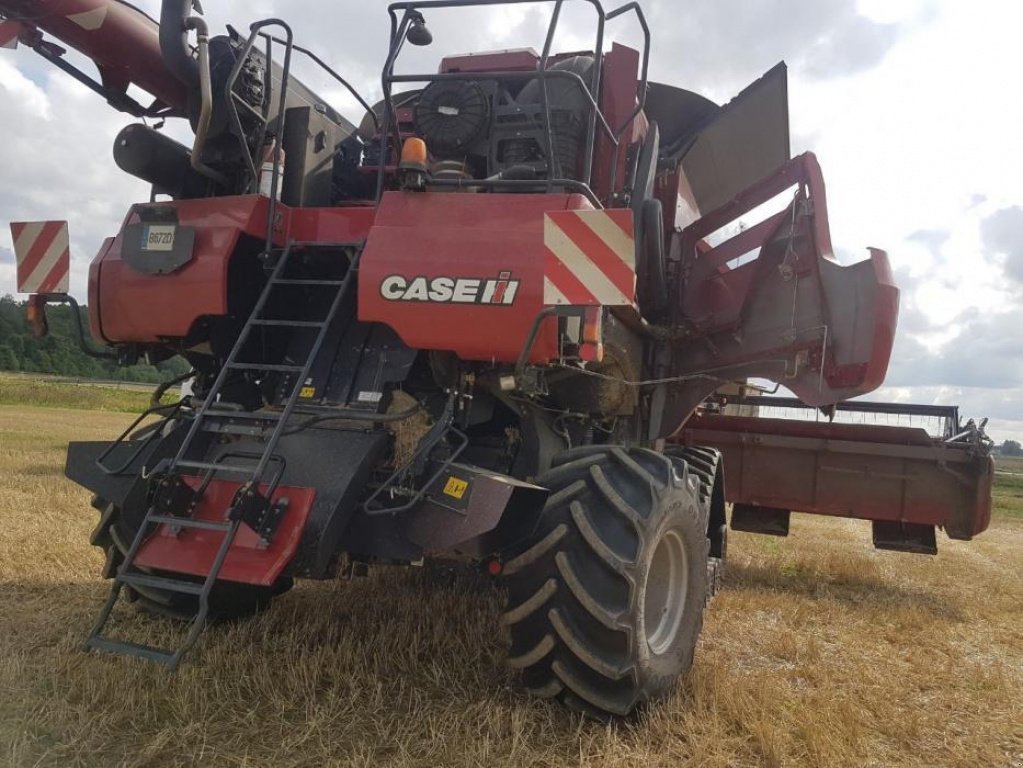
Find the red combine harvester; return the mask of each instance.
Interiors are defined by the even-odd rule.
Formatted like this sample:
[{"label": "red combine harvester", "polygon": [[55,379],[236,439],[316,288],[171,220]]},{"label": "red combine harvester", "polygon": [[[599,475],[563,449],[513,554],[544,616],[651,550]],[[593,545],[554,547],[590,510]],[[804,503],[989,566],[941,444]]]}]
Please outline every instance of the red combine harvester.
[{"label": "red combine harvester", "polygon": [[[785,65],[777,66],[723,107],[681,88],[647,81],[649,28],[636,2],[609,12],[590,0],[596,34],[591,51],[558,54],[551,50],[564,0],[532,0],[553,10],[543,48],[445,56],[431,74],[395,74],[402,46],[432,43],[424,15],[492,1],[446,0],[392,3],[380,104],[369,106],[356,126],[292,76],[292,59],[302,54],[339,84],[349,85],[274,18],[213,38],[189,0],[163,0],[160,22],[117,0],[0,0],[0,38],[29,47],[134,116],[189,119],[195,138],[190,148],[143,124],[129,125],[114,140],[114,159],[122,169],[152,184],[152,199],[132,206],[119,232],[104,242],[89,271],[91,335],[124,364],[182,355],[194,366],[194,393],[168,406],[158,402],[115,441],[70,444],[65,473],[93,493],[101,517],[91,542],[105,549],[112,590],[85,645],[176,666],[212,619],[260,610],[298,578],[326,579],[376,565],[462,560],[500,576],[508,591],[509,660],[529,690],[599,716],[623,715],[669,689],[691,663],[705,604],[718,585],[726,554],[726,501],[733,503],[732,528],[786,534],[790,509],[873,520],[877,546],[933,553],[935,525],[968,539],[988,525],[991,469],[980,430],[931,439],[922,431],[730,416],[711,397],[724,385],[760,377],[783,385],[808,406],[824,409],[877,388],[885,376],[896,326],[898,294],[885,253],[842,267],[831,254],[823,180],[813,154],[790,158]],[[19,273],[38,321],[47,302],[68,302],[66,225],[55,222],[14,224]],[[123,592],[141,608],[188,622],[181,647],[165,651],[110,636],[111,612]],[[604,42],[608,24],[638,24],[644,50]],[[51,37],[95,61],[98,80],[80,71]],[[130,84],[153,96],[148,106],[128,94]]]}]

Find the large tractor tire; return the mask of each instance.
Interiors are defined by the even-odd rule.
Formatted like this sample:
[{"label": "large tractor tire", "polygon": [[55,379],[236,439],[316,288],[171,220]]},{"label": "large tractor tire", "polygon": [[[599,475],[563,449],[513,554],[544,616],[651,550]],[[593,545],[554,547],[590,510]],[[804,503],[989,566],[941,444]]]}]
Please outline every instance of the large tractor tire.
[{"label": "large tractor tire", "polygon": [[727,524],[725,506],[721,454],[717,449],[705,447],[686,447],[668,448],[668,454],[682,459],[686,462],[691,474],[698,478],[700,503],[706,508],[708,524],[707,535],[710,542],[710,555],[707,562],[708,574],[708,600],[722,588],[727,560]]},{"label": "large tractor tire", "polygon": [[683,461],[644,449],[599,446],[572,450],[557,456],[552,469],[536,481],[552,491],[536,534],[526,548],[505,562],[503,570],[509,598],[503,621],[510,629],[512,642],[507,664],[522,671],[526,688],[535,695],[559,699],[570,707],[599,718],[628,715],[641,704],[666,693],[691,666],[707,597],[708,526],[696,479]]},{"label": "large tractor tire", "polygon": [[[223,622],[241,618],[258,613],[268,607],[272,598],[290,589],[293,584],[292,578],[282,577],[275,585],[268,587],[224,581],[217,581],[210,594],[210,620]],[[100,511],[100,521],[90,537],[90,543],[102,549],[106,556],[103,572],[104,577],[112,579],[132,543],[143,515],[125,515],[120,508],[97,496],[92,501],[92,505]],[[124,586],[129,598],[142,612],[182,621],[192,620],[198,609],[198,596],[178,593],[151,587]],[[200,577],[191,577],[176,573],[164,574],[174,578],[201,581]]]}]

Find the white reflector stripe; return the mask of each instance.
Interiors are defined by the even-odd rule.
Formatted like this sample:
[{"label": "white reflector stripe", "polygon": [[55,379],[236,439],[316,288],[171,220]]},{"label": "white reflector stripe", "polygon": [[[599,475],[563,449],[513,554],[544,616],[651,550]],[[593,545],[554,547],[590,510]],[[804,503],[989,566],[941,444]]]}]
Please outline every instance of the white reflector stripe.
[{"label": "white reflector stripe", "polygon": [[626,232],[610,215],[584,215],[598,212],[577,212],[578,218],[587,226],[634,272],[636,267],[635,260],[635,246],[633,236]]},{"label": "white reflector stripe", "polygon": [[544,242],[546,247],[544,303],[548,305],[632,305],[635,292],[635,248],[632,233],[632,215],[630,210],[592,210],[588,211],[561,211],[544,214]]},{"label": "white reflector stripe", "polygon": [[544,278],[544,303],[548,305],[566,305],[571,303],[568,299],[546,275]]},{"label": "white reflector stripe", "polygon": [[17,290],[21,293],[66,293],[69,288],[70,261],[68,227],[65,221],[25,222],[11,224],[12,238],[14,242],[17,267]]}]

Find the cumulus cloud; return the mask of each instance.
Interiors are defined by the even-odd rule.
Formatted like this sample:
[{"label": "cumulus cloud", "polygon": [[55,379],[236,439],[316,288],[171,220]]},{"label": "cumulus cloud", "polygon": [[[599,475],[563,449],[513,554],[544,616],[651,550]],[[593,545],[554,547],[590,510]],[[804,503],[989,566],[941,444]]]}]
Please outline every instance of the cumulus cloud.
[{"label": "cumulus cloud", "polygon": [[[0,167],[10,169],[5,177],[14,183],[0,184],[0,214],[4,225],[0,230],[0,247],[9,248],[11,244],[8,221],[69,220],[72,258],[72,293],[84,295],[86,267],[104,237],[115,233],[130,201],[148,199],[148,186],[120,171],[112,161],[111,148],[115,134],[130,120],[109,108],[89,90],[56,70],[50,70],[38,84],[5,68],[0,74],[0,123],[3,127],[3,139],[0,143]],[[6,60],[0,59],[0,67],[12,67]],[[30,95],[27,104],[19,96]],[[14,289],[11,281],[3,290]]]},{"label": "cumulus cloud", "polygon": [[984,246],[992,252],[1005,256],[1004,267],[1006,276],[1017,283],[1023,285],[1023,207],[1013,206],[996,211],[981,222],[981,233]]},{"label": "cumulus cloud", "polygon": [[660,0],[645,4],[656,31],[656,45],[653,57],[655,74],[669,82],[707,84],[721,96],[733,93],[782,59],[803,77],[820,80],[852,75],[876,66],[896,42],[904,28],[904,23],[881,23],[859,14],[856,0],[835,0],[831,2],[793,2],[789,0],[754,0],[740,4],[721,2],[678,3],[674,0]]},{"label": "cumulus cloud", "polygon": [[951,325],[958,329],[954,337],[935,349],[928,348],[909,334],[901,334],[897,342],[886,382],[887,386],[951,386],[1016,390],[1023,408],[1023,332],[1023,307],[1016,307],[1004,312],[987,312],[974,308],[957,318]]},{"label": "cumulus cloud", "polygon": [[928,249],[933,255],[938,256],[943,245],[949,240],[951,233],[946,229],[931,229],[927,230],[918,230],[909,235],[907,241],[918,243]]}]

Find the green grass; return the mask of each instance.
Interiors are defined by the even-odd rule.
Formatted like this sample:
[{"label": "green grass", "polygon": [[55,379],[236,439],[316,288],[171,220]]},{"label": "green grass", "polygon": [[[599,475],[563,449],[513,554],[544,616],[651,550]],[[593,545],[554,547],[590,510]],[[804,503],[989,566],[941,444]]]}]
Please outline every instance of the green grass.
[{"label": "green grass", "polygon": [[996,457],[995,462],[996,472],[992,496],[993,504],[992,514],[996,517],[1023,519],[1023,458]]},{"label": "green grass", "polygon": [[113,411],[139,413],[148,408],[150,395],[147,389],[129,386],[53,381],[26,375],[0,374],[0,405],[12,405],[57,408],[71,408],[94,411]]}]

